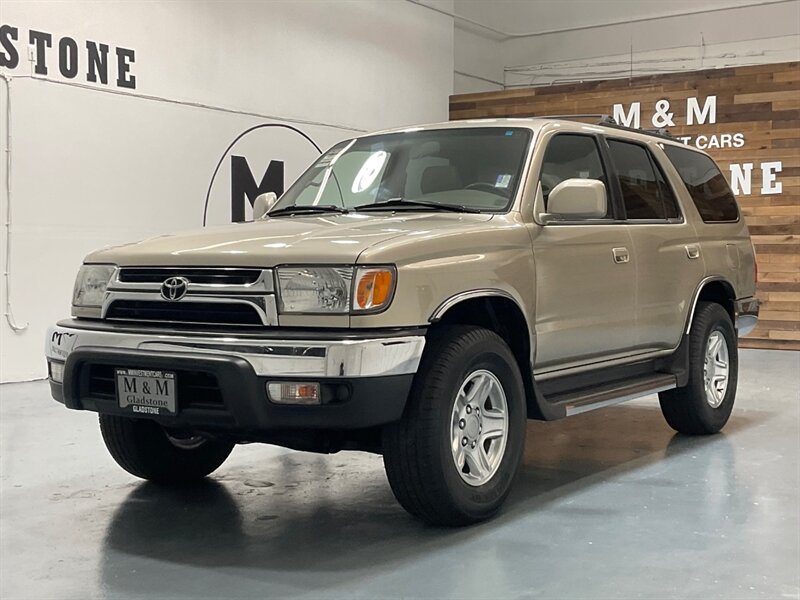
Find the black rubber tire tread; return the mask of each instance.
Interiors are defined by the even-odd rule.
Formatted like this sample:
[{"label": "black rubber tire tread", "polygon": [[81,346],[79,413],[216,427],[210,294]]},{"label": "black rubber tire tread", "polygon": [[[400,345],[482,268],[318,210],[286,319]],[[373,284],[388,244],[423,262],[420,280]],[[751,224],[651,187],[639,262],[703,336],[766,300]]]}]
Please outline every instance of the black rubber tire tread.
[{"label": "black rubber tire tread", "polygon": [[99,419],[102,436],[109,453],[122,468],[131,474],[140,478],[167,485],[171,484],[178,485],[196,482],[216,470],[227,459],[235,444],[216,439],[207,439],[199,448],[183,449],[172,444],[166,436],[162,427],[154,421],[101,414]]},{"label": "black rubber tire tread", "polygon": [[[738,377],[737,336],[729,314],[720,304],[712,302],[698,302],[690,331],[689,363],[689,378],[686,386],[659,393],[659,401],[664,418],[671,427],[681,433],[689,435],[704,435],[716,433],[722,429],[731,414],[734,402]],[[708,336],[717,329],[722,332],[728,346],[729,358],[729,377],[726,395],[721,405],[716,408],[711,407],[706,400],[704,385],[704,358]]]},{"label": "black rubber tire tread", "polygon": [[[471,326],[447,326],[431,334],[411,390],[403,419],[385,427],[383,434],[383,454],[386,473],[397,500],[411,514],[433,525],[460,526],[485,520],[495,513],[508,495],[524,449],[526,415],[523,384],[514,356],[503,339],[490,330]],[[505,487],[487,506],[465,510],[453,496],[452,477],[460,478],[453,465],[450,483],[445,472],[447,460],[453,460],[449,453],[443,460],[440,446],[444,423],[449,419],[453,398],[453,377],[459,377],[468,355],[477,348],[493,352],[507,364],[509,373],[513,373],[513,385],[504,384],[509,410],[509,437],[501,469],[486,486],[495,481],[503,468],[507,469]]]}]

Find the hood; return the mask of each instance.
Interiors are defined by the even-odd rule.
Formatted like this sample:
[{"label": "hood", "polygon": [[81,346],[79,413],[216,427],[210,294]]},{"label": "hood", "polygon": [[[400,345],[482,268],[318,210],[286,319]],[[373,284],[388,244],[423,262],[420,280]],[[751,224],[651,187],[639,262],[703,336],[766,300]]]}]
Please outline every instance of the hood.
[{"label": "hood", "polygon": [[159,237],[132,244],[99,250],[86,257],[86,262],[113,263],[122,266],[237,266],[271,267],[282,264],[353,264],[365,249],[404,235],[472,227],[492,219],[490,214],[435,213],[385,214],[350,213],[342,215],[276,217],[260,221],[207,228]]}]

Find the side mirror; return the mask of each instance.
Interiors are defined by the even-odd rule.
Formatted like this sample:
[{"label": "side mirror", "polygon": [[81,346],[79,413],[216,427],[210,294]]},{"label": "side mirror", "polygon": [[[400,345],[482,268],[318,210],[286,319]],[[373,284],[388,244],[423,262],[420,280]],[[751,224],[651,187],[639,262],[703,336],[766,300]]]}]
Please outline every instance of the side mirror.
[{"label": "side mirror", "polygon": [[606,187],[600,180],[573,178],[563,181],[553,188],[549,195],[547,206],[547,212],[543,216],[546,221],[557,219],[577,219],[604,218],[607,213],[608,205]]},{"label": "side mirror", "polygon": [[267,192],[262,194],[261,194],[255,198],[253,208],[253,216],[254,220],[261,220],[265,218],[269,210],[273,207],[277,200],[277,195],[273,192]]}]

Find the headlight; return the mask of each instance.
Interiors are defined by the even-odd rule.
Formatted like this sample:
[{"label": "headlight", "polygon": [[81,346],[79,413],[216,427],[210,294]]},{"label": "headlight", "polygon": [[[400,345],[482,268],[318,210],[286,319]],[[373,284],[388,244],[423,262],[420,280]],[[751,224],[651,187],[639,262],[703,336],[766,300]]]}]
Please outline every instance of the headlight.
[{"label": "headlight", "polygon": [[312,267],[278,268],[278,280],[280,296],[280,311],[287,313],[322,313],[327,314],[348,313],[350,309],[350,296],[353,273],[353,267],[336,267],[332,268]]},{"label": "headlight", "polygon": [[394,267],[278,267],[279,308],[281,313],[338,314],[378,312],[388,306],[393,297],[396,280]]},{"label": "headlight", "polygon": [[116,267],[109,265],[83,265],[80,269],[75,282],[72,304],[79,307],[101,307],[105,292],[111,278],[115,271]]}]

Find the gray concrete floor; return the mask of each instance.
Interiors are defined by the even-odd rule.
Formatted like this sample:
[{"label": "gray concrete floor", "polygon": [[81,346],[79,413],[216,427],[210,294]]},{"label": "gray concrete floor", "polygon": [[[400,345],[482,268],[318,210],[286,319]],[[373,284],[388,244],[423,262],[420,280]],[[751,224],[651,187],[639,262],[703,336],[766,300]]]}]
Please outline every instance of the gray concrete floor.
[{"label": "gray concrete floor", "polygon": [[508,505],[494,521],[461,530],[439,530],[414,521],[394,501],[378,457],[355,452],[323,457],[263,446],[240,447],[207,484],[189,491],[164,491],[136,480],[117,468],[104,449],[94,414],[67,411],[50,400],[45,382],[1,386],[0,595],[4,598],[476,598],[800,598],[800,534],[798,499],[800,444],[800,353],[743,350],[737,407],[723,434],[704,438],[678,437],[665,425],[654,397],[553,423],[529,423],[525,462]]}]

